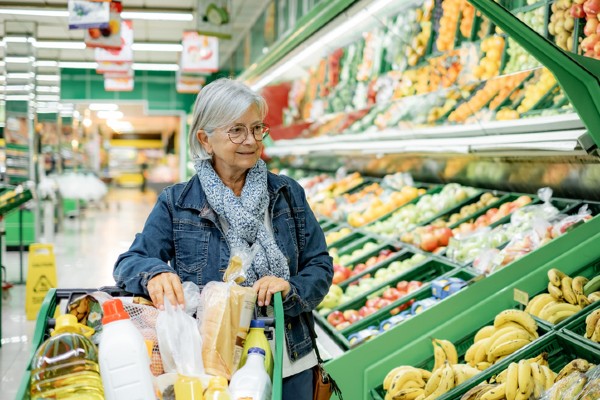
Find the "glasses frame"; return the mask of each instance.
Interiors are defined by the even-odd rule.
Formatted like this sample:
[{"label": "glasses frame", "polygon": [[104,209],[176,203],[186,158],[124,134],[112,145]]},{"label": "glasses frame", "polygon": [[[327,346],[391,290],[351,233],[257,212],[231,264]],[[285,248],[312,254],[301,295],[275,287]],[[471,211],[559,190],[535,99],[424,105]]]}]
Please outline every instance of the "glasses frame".
[{"label": "glasses frame", "polygon": [[[241,144],[245,142],[247,138],[250,133],[250,129],[246,125],[242,124],[237,124],[227,129],[226,133],[230,141],[235,144]],[[246,134],[242,135],[243,139],[238,143],[232,139],[230,130],[235,127],[244,127],[246,130]],[[262,126],[264,131],[260,139],[257,139],[253,133],[252,135],[257,142],[261,142],[269,135],[270,131],[270,125],[263,123],[255,125],[251,128],[254,129],[255,127]]]}]

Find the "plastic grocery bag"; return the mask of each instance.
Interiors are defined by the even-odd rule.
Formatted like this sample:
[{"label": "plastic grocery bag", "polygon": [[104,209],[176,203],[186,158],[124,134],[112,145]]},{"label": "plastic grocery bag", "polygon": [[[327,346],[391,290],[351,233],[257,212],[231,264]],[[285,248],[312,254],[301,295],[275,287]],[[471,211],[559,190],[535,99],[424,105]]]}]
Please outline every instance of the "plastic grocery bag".
[{"label": "plastic grocery bag", "polygon": [[559,210],[551,204],[551,200],[553,192],[551,188],[545,187],[538,190],[537,194],[542,202],[541,204],[531,205],[526,206],[514,211],[511,217],[511,225],[520,225],[529,223],[538,217],[549,221],[559,215]]},{"label": "plastic grocery bag", "polygon": [[165,310],[159,312],[156,324],[157,337],[163,363],[164,372],[176,372],[182,375],[200,377],[204,372],[204,368],[202,356],[202,339],[195,319],[180,308],[170,304],[169,300],[165,296],[164,301]]},{"label": "plastic grocery bag", "polygon": [[572,229],[589,220],[592,218],[591,212],[588,208],[588,204],[585,204],[579,209],[577,214],[568,216],[564,216],[556,221],[553,225],[551,234],[553,238],[560,236]]},{"label": "plastic grocery bag", "polygon": [[586,372],[587,382],[583,389],[579,395],[576,400],[589,400],[600,399],[600,366],[595,366]]},{"label": "plastic grocery bag", "polygon": [[255,291],[250,287],[239,286],[236,282],[245,280],[245,272],[249,267],[256,252],[255,248],[251,247],[249,251],[233,250],[229,265],[224,275],[225,282],[209,282],[203,289],[201,294],[197,317],[200,322],[200,332],[203,338],[202,353],[206,374],[222,376],[229,380],[238,367],[242,353],[244,341],[248,333],[250,322],[253,315],[257,297]]}]

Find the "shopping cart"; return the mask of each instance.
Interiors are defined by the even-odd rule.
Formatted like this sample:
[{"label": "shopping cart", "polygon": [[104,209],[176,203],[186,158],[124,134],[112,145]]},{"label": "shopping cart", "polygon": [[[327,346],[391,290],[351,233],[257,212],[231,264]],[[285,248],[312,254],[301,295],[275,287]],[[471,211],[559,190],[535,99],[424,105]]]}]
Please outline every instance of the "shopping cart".
[{"label": "shopping cart", "polygon": [[[55,321],[54,317],[57,309],[64,304],[62,312],[66,313],[67,307],[70,302],[79,296],[98,291],[102,291],[114,297],[127,297],[133,295],[117,287],[110,286],[97,289],[50,289],[43,302],[36,321],[35,329],[32,341],[32,347],[27,368],[21,382],[16,399],[31,399],[29,394],[31,371],[31,365],[33,357],[37,349],[50,335],[50,329],[54,327]],[[281,400],[282,394],[282,360],[284,331],[283,308],[281,294],[277,292],[274,297],[274,318],[259,318],[265,320],[266,330],[274,330],[275,346],[273,380],[272,400]]]}]

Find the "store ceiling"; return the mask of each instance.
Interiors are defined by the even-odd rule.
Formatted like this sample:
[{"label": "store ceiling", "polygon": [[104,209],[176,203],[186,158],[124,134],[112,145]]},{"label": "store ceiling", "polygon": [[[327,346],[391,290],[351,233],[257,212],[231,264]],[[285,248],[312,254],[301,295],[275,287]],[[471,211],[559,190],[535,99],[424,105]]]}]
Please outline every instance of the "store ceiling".
[{"label": "store ceiling", "polygon": [[[208,3],[224,4],[224,1],[192,0],[178,0],[174,1],[156,0],[123,0],[123,11],[168,12],[189,13],[193,14],[193,21],[158,21],[134,20],[134,43],[160,43],[181,44],[182,31],[195,29],[208,30],[215,27],[201,21]],[[231,21],[225,29],[233,35],[231,40],[220,40],[220,63],[222,67],[264,9],[270,0],[229,0]],[[11,15],[0,14],[0,33],[4,34],[5,21],[23,22],[28,21],[37,22],[37,41],[58,41],[83,42],[83,30],[68,30],[67,18],[60,17]],[[94,61],[94,51],[90,49],[55,49],[37,48],[37,59],[61,61]],[[63,11],[67,9],[67,1],[16,0],[0,1],[0,12],[4,9],[43,9]],[[174,64],[178,62],[180,51],[134,51],[134,63],[165,63]]]}]

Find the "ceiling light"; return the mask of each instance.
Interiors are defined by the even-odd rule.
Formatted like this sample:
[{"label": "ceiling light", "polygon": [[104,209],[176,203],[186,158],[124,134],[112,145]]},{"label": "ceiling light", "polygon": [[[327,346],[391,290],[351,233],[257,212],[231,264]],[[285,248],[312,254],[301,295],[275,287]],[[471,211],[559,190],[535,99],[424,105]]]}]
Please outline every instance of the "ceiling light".
[{"label": "ceiling light", "polygon": [[96,69],[98,65],[96,62],[59,62],[59,67],[62,68],[68,68],[87,69]]},{"label": "ceiling light", "polygon": [[34,63],[34,65],[37,67],[58,67],[59,63],[57,61],[47,60],[39,60]]},{"label": "ceiling light", "polygon": [[111,103],[92,103],[87,107],[92,111],[117,111],[118,109],[119,108],[117,104]]},{"label": "ceiling light", "polygon": [[7,79],[18,79],[22,80],[34,78],[35,74],[31,72],[28,73],[7,73],[6,75]]},{"label": "ceiling light", "polygon": [[82,50],[86,48],[86,44],[84,42],[66,41],[37,41],[33,44],[37,48],[52,49],[69,49]]},{"label": "ceiling light", "polygon": [[131,46],[132,50],[137,51],[154,51],[175,52],[181,52],[183,47],[181,44],[173,43],[133,43]]},{"label": "ceiling light", "polygon": [[[123,11],[120,16],[124,19],[153,20],[164,21],[192,21],[194,17],[192,13],[182,12],[133,12]],[[0,14],[9,15],[38,16],[59,17],[63,17],[65,18],[69,16],[68,10],[54,9],[20,8],[4,8],[0,10]]]},{"label": "ceiling light", "polygon": [[167,64],[145,63],[133,63],[133,69],[135,70],[158,71],[178,71],[180,67],[176,64]]},{"label": "ceiling light", "polygon": [[[10,36],[7,36],[3,38],[3,42],[6,43],[27,43],[27,42],[31,43],[35,43],[35,38],[31,37]],[[0,9],[0,13],[1,15],[1,11],[4,9]]]},{"label": "ceiling light", "polygon": [[5,99],[7,100],[5,101],[28,101],[30,100],[28,95],[6,95]]},{"label": "ceiling light", "polygon": [[59,93],[60,91],[60,87],[56,86],[36,86],[36,92],[41,93]]},{"label": "ceiling light", "polygon": [[122,118],[124,116],[123,112],[119,111],[98,111],[97,113],[97,117],[103,119],[112,119],[116,120]]},{"label": "ceiling light", "polygon": [[124,19],[152,20],[161,21],[192,21],[194,18],[192,13],[178,13],[156,12],[139,12],[123,11],[120,16]]},{"label": "ceiling light", "polygon": [[8,56],[4,58],[4,59],[6,63],[29,63],[35,61],[35,58],[33,57],[22,57]]},{"label": "ceiling light", "polygon": [[61,101],[60,100],[60,96],[56,95],[38,95],[37,98],[38,101],[53,102]]},{"label": "ceiling light", "polygon": [[31,90],[33,86],[29,85],[7,85],[4,89],[8,92],[27,92]]},{"label": "ceiling light", "polygon": [[56,75],[37,75],[36,78],[37,82],[38,81],[56,82],[60,81],[60,76]]},{"label": "ceiling light", "polygon": [[117,132],[127,133],[132,132],[134,131],[133,126],[130,121],[122,121],[111,119],[110,119],[106,121],[106,123],[110,128]]}]

